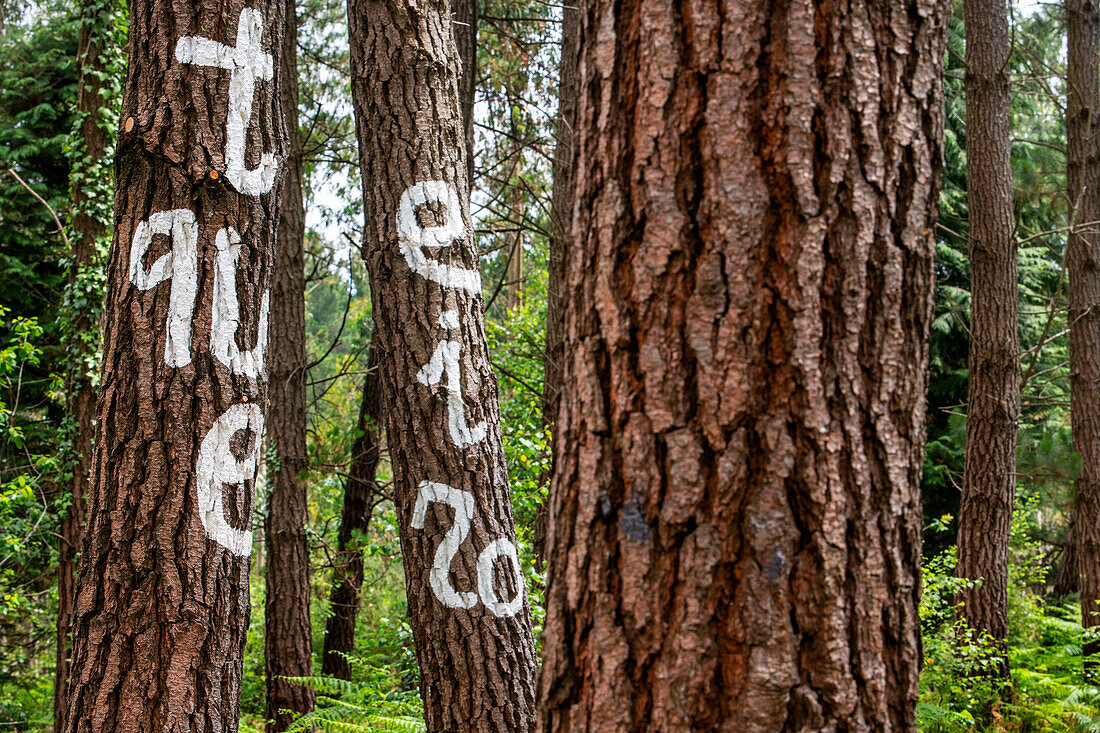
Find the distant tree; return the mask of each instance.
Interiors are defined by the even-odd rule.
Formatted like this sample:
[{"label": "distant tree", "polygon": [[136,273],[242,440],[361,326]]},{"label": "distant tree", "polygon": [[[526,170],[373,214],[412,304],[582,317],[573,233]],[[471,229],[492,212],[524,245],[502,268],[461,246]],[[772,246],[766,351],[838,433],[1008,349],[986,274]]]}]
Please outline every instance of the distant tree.
[{"label": "distant tree", "polygon": [[[563,350],[563,332],[564,268],[566,255],[570,244],[571,218],[573,205],[572,186],[573,128],[575,124],[577,60],[580,22],[578,7],[566,5],[562,9],[562,28],[559,70],[558,109],[555,124],[555,144],[552,173],[553,178],[549,245],[543,384],[541,407],[543,420],[552,433],[562,387],[562,368],[565,357]],[[539,562],[545,562],[545,545],[549,503],[545,501],[539,506],[536,523],[534,549]]]},{"label": "distant tree", "polygon": [[[1069,288],[1069,349],[1071,384],[1071,417],[1074,451],[1081,456],[1081,469],[1075,483],[1076,492],[1074,533],[1080,581],[1080,597],[1083,625],[1087,628],[1100,627],[1100,223],[1100,49],[1100,6],[1091,0],[1066,0],[1067,46],[1067,190],[1071,228],[1066,253]],[[1100,651],[1100,642],[1086,643],[1086,656]]]},{"label": "distant tree", "polygon": [[288,677],[307,677],[312,674],[312,634],[310,614],[310,560],[306,534],[307,494],[304,474],[308,466],[306,440],[305,223],[303,198],[302,149],[298,118],[297,9],[295,0],[287,0],[285,34],[283,38],[279,97],[289,139],[289,154],[283,164],[285,173],[277,193],[279,202],[270,322],[270,402],[267,419],[270,449],[267,474],[270,490],[264,534],[266,557],[265,629],[266,711],[269,732],[284,731],[294,718],[313,709],[314,695],[311,688],[286,681]]},{"label": "distant tree", "polygon": [[976,582],[961,592],[962,616],[975,631],[987,634],[1000,644],[999,655],[990,669],[991,675],[1007,681],[1008,586],[1008,556],[1016,483],[1017,432],[1020,412],[1020,370],[1016,242],[1012,191],[1009,62],[1010,45],[1008,8],[1004,0],[965,0],[966,66],[966,138],[971,288],[969,374],[966,448],[958,531],[958,575]]},{"label": "distant tree", "polygon": [[451,6],[453,15],[451,24],[460,65],[459,83],[459,102],[462,114],[464,133],[467,150],[468,184],[473,191],[474,181],[475,161],[474,146],[476,138],[475,133],[475,110],[478,82],[477,48],[479,7],[478,0],[453,0]]},{"label": "distant tree", "polygon": [[381,405],[381,382],[377,364],[379,351],[371,346],[367,373],[364,380],[355,441],[352,448],[351,463],[344,489],[336,559],[334,563],[335,575],[330,596],[330,615],[326,625],[322,662],[322,675],[347,680],[351,680],[351,667],[349,659],[355,648],[355,631],[364,579],[363,550],[377,494],[376,474],[381,457],[380,411]]},{"label": "distant tree", "polygon": [[421,676],[420,688],[429,732],[526,731],[534,729],[534,641],[516,540],[501,434],[497,385],[488,357],[481,283],[470,218],[467,155],[458,89],[459,63],[445,3],[427,0],[393,3],[377,0],[352,0],[349,5],[352,84],[367,219],[363,251],[370,275],[375,328],[373,347],[378,348],[387,442],[393,473],[392,484],[405,570],[408,606]]},{"label": "distant tree", "polygon": [[546,731],[914,731],[919,669],[920,496],[929,329],[932,315],[934,237],[943,127],[942,73],[948,8],[946,2],[884,2],[847,5],[744,1],[679,13],[674,2],[647,0],[631,5],[595,0],[582,10],[574,157],[574,227],[565,267],[563,391],[557,417],[539,727]]},{"label": "distant tree", "polygon": [[109,253],[102,373],[98,405],[95,462],[74,610],[73,649],[67,733],[155,731],[236,731],[249,612],[248,581],[254,484],[260,461],[268,384],[265,356],[270,284],[279,211],[276,187],[288,150],[279,97],[285,5],[277,0],[246,4],[238,0],[192,4],[138,0],[131,5],[129,57],[116,159],[115,231]]}]

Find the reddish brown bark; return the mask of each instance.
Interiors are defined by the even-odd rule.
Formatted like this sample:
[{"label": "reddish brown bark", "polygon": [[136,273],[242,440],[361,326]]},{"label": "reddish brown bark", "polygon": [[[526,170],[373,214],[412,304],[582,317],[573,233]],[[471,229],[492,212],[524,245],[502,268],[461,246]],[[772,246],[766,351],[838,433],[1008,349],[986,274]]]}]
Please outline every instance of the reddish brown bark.
[{"label": "reddish brown bark", "polygon": [[540,697],[540,728],[546,731],[914,731],[918,690],[920,510],[928,336],[932,312],[934,240],[943,122],[941,81],[947,11],[946,2],[697,2],[592,0],[582,6],[574,164],[573,239],[565,265],[564,370],[551,498],[550,560]]},{"label": "reddish brown bark", "polygon": [[[61,733],[65,727],[71,655],[70,637],[75,589],[75,561],[82,541],[85,516],[85,504],[93,465],[95,393],[90,365],[96,344],[98,303],[85,303],[82,307],[71,302],[66,306],[69,312],[66,385],[67,407],[73,429],[70,450],[72,476],[68,485],[71,502],[59,528],[58,583],[58,607],[54,688],[54,732]],[[83,147],[81,171],[85,174],[105,157],[108,143],[101,121],[102,109],[107,102],[103,97],[103,75],[105,71],[105,57],[99,44],[106,33],[92,31],[97,23],[113,22],[113,14],[101,14],[97,3],[86,3],[81,6],[81,23],[77,45],[78,77],[77,110],[83,114],[78,134]],[[103,265],[97,251],[97,240],[108,232],[107,224],[92,214],[86,189],[91,182],[78,175],[70,183],[73,210],[69,284],[74,291],[86,285],[80,277]],[[79,302],[93,298],[93,294],[75,292]]]},{"label": "reddish brown bark", "polygon": [[497,386],[488,357],[477,257],[470,220],[466,151],[458,95],[459,64],[448,23],[447,4],[430,0],[351,0],[349,7],[353,93],[366,212],[364,255],[369,269],[383,389],[383,407],[406,577],[408,606],[421,674],[421,691],[429,731],[527,731],[533,729],[535,658],[529,611],[514,550],[515,536],[501,436]]},{"label": "reddish brown bark", "polygon": [[285,172],[278,194],[280,201],[270,320],[270,404],[268,412],[268,444],[274,460],[268,460],[269,508],[264,534],[266,557],[265,633],[266,715],[269,731],[283,731],[296,717],[313,709],[314,695],[310,688],[288,682],[284,677],[303,677],[312,675],[312,635],[310,615],[310,581],[309,552],[306,534],[307,496],[304,474],[308,467],[306,436],[305,267],[301,145],[298,125],[297,16],[295,2],[288,2],[282,56],[280,99],[288,132],[290,153],[284,164]]},{"label": "reddish brown bark", "polygon": [[[1100,224],[1100,115],[1100,8],[1094,0],[1066,0],[1068,45],[1067,129],[1067,195],[1070,205],[1072,229],[1067,244],[1066,258],[1069,286],[1071,421],[1074,449],[1081,459],[1081,471],[1075,482],[1075,535],[1083,626],[1100,626]],[[1086,644],[1086,655],[1100,653],[1100,643]]]},{"label": "reddish brown bark", "polygon": [[971,279],[970,341],[966,452],[958,530],[958,575],[978,582],[961,593],[962,615],[972,629],[985,633],[1001,644],[1000,657],[990,666],[991,675],[1007,680],[1009,671],[1006,654],[1008,554],[1015,490],[1016,444],[1020,404],[1020,374],[1017,293],[1017,265],[1010,157],[1011,144],[1008,57],[1010,49],[1008,10],[1004,0],[965,0],[964,5],[966,42],[967,182]]},{"label": "reddish brown bark", "polygon": [[377,489],[376,474],[381,455],[380,423],[381,385],[377,364],[378,350],[372,347],[364,384],[357,429],[358,435],[353,445],[350,469],[344,493],[333,586],[330,596],[330,615],[326,627],[322,664],[322,675],[351,680],[351,667],[348,657],[354,652],[355,630],[364,578],[363,541],[369,530],[374,501]]},{"label": "reddish brown bark", "polygon": [[[231,75],[246,67],[257,69],[243,167],[254,170],[263,152],[286,158],[286,135],[277,100],[285,5],[274,1],[207,0],[190,4],[142,0],[130,4],[130,44],[116,165],[115,231],[109,257],[102,374],[99,396],[94,473],[74,613],[74,645],[67,727],[69,733],[236,731],[244,647],[248,621],[248,527],[267,391],[266,370],[244,358],[262,336],[263,306],[271,274],[278,203],[274,192],[242,193],[247,184],[227,126]],[[231,70],[201,63],[227,63],[231,55],[213,52],[213,41],[237,48],[239,38],[260,43]]]}]

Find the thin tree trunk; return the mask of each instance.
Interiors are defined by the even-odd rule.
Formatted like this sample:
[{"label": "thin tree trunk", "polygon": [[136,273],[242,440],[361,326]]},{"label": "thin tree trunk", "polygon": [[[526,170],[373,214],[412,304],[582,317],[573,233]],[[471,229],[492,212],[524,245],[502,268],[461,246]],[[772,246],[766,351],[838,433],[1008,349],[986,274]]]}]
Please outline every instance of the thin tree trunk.
[{"label": "thin tree trunk", "polygon": [[1075,525],[1071,522],[1067,532],[1065,544],[1062,546],[1054,573],[1054,581],[1051,594],[1054,599],[1061,599],[1073,594],[1079,592],[1079,572],[1076,553]]},{"label": "thin tree trunk", "polygon": [[387,438],[406,577],[408,606],[421,674],[421,692],[429,731],[527,731],[533,729],[535,657],[529,610],[518,560],[501,434],[497,386],[488,357],[478,260],[470,226],[466,152],[458,96],[458,59],[447,22],[447,4],[430,0],[352,0],[349,4],[353,96],[359,141],[365,209],[371,213],[365,229],[364,254],[370,274],[382,379]]},{"label": "thin tree trunk", "polygon": [[54,671],[54,733],[64,732],[70,661],[69,628],[73,623],[73,601],[76,588],[76,557],[84,534],[85,506],[95,444],[96,391],[91,368],[99,342],[99,319],[102,291],[92,285],[99,280],[96,271],[102,268],[99,240],[110,231],[110,202],[99,200],[109,193],[108,132],[101,113],[109,104],[103,84],[114,49],[100,46],[113,40],[117,6],[86,2],[80,5],[80,27],[77,43],[77,113],[80,119],[75,144],[74,174],[72,181],[72,249],[69,253],[69,295],[66,299],[66,376],[67,416],[73,429],[67,454],[73,474],[67,486],[72,499],[58,529],[61,537],[57,552],[57,653]]},{"label": "thin tree trunk", "polygon": [[1010,48],[1007,5],[1004,0],[965,0],[964,5],[966,42],[967,183],[971,277],[971,308],[966,452],[958,531],[958,575],[978,582],[960,593],[962,615],[970,627],[993,638],[1000,646],[989,675],[1007,680],[1009,672],[1007,656],[1007,605],[1008,555],[1015,490],[1016,451],[1021,379],[1019,356],[1017,289],[1017,265],[1010,157],[1011,145],[1008,59]]},{"label": "thin tree trunk", "polygon": [[94,473],[74,611],[73,656],[67,726],[69,733],[236,731],[245,639],[249,621],[248,576],[252,495],[260,454],[268,382],[263,358],[278,202],[273,189],[288,145],[277,98],[285,5],[274,1],[205,0],[193,4],[137,0],[130,5],[130,52],[116,162],[115,231],[109,258],[102,373],[99,395]]},{"label": "thin tree trunk", "polygon": [[[518,146],[514,153],[514,160],[509,180],[507,196],[509,215],[514,229],[512,245],[507,249],[507,269],[505,274],[507,286],[507,309],[512,310],[522,305],[524,244],[525,238],[524,221],[525,215],[523,189],[521,184],[522,168],[522,151]],[[517,131],[513,125],[513,138],[519,139]]]},{"label": "thin tree trunk", "polygon": [[[559,69],[558,107],[555,129],[555,148],[552,173],[552,191],[548,265],[547,310],[544,355],[544,378],[541,405],[542,417],[552,436],[562,386],[563,330],[564,262],[571,240],[573,128],[576,122],[576,80],[580,19],[579,8],[574,4],[566,3],[562,9],[562,30]],[[546,561],[546,534],[549,522],[549,500],[540,505],[536,518],[533,550],[540,566]],[[552,458],[550,474],[554,475]]]},{"label": "thin tree trunk", "polygon": [[353,444],[350,469],[345,489],[338,539],[338,549],[333,586],[330,596],[330,615],[326,627],[322,664],[322,675],[351,680],[351,666],[348,658],[354,651],[356,626],[364,578],[363,539],[369,531],[373,504],[377,489],[376,476],[381,454],[379,419],[381,383],[377,364],[379,351],[372,345],[364,384],[358,423],[358,436]]},{"label": "thin tree trunk", "polygon": [[948,4],[903,0],[847,4],[741,1],[683,11],[673,0],[591,1],[582,9],[574,164],[574,231],[565,266],[564,383],[557,419],[540,708],[541,730],[555,731],[914,731],[919,669],[920,503],[928,348],[934,281],[934,239],[943,125],[942,69]]},{"label": "thin tree trunk", "polygon": [[82,541],[86,498],[93,466],[95,395],[92,363],[99,344],[99,321],[103,292],[93,284],[99,282],[98,272],[103,265],[99,242],[108,233],[110,224],[108,140],[103,113],[111,101],[105,97],[104,78],[118,49],[101,47],[114,39],[118,5],[85,2],[80,5],[80,25],[77,50],[78,85],[77,111],[80,118],[75,143],[74,175],[71,180],[72,230],[69,272],[66,372],[67,417],[71,422],[71,444],[68,450],[72,474],[68,486],[72,500],[61,522],[58,567],[58,607],[54,693],[54,732],[61,733],[65,726],[71,651],[69,638],[75,590],[75,560]]},{"label": "thin tree trunk", "polygon": [[269,511],[265,527],[266,567],[265,631],[266,713],[269,731],[284,731],[295,718],[313,709],[314,695],[309,688],[288,682],[284,677],[304,677],[312,674],[312,635],[310,615],[310,582],[309,551],[306,534],[307,499],[304,473],[308,467],[306,434],[307,422],[306,398],[304,209],[303,205],[300,132],[298,128],[297,23],[296,3],[287,1],[282,57],[280,97],[290,142],[290,154],[283,165],[286,173],[278,192],[280,206],[276,237],[275,267],[271,298],[270,340],[271,358],[271,396],[268,414],[269,443],[275,458],[268,462]]},{"label": "thin tree trunk", "polygon": [[474,153],[475,133],[475,110],[478,68],[477,59],[478,0],[455,0],[452,4],[452,29],[460,63],[459,86],[459,96],[467,153],[468,184],[471,192],[474,186],[475,157]]},{"label": "thin tree trunk", "polygon": [[[1071,230],[1067,245],[1066,260],[1069,284],[1070,362],[1071,384],[1071,421],[1074,449],[1081,458],[1081,471],[1076,480],[1075,525],[1077,559],[1080,576],[1082,623],[1087,628],[1100,626],[1100,235],[1094,226]],[[1072,224],[1100,220],[1100,90],[1098,84],[1100,57],[1100,9],[1094,0],[1066,0],[1068,42],[1067,137],[1067,189]],[[1086,656],[1100,651],[1100,645],[1093,643],[1085,645]]]}]

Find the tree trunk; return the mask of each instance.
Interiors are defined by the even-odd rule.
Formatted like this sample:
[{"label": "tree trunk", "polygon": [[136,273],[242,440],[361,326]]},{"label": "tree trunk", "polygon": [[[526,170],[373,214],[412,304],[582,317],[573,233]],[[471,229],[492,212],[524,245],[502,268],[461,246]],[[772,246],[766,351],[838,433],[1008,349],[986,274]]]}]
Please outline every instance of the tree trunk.
[{"label": "tree trunk", "polygon": [[80,25],[77,50],[78,86],[77,101],[78,127],[74,133],[71,187],[71,242],[68,289],[65,307],[67,425],[71,442],[65,456],[72,474],[68,487],[72,500],[61,522],[58,565],[58,607],[54,693],[54,732],[61,733],[65,727],[71,652],[69,633],[72,621],[75,586],[75,560],[82,541],[86,501],[93,464],[95,403],[94,362],[99,343],[99,323],[103,294],[100,284],[103,261],[100,243],[110,230],[112,183],[108,155],[110,122],[105,121],[103,112],[112,104],[103,83],[117,61],[120,49],[112,44],[116,38],[118,4],[85,2],[80,5]]},{"label": "tree trunk", "polygon": [[1011,145],[1008,58],[1010,47],[1007,6],[1004,0],[966,0],[964,4],[966,42],[967,184],[971,278],[970,340],[966,451],[958,531],[958,576],[980,582],[960,593],[962,615],[971,628],[990,635],[999,645],[999,655],[988,672],[993,676],[1008,680],[1007,639],[1007,607],[1008,555],[1015,490],[1016,449],[1021,380],[1019,354],[1017,290],[1017,264],[1010,156]]},{"label": "tree trunk", "polygon": [[1075,525],[1071,522],[1067,531],[1065,544],[1061,547],[1053,575],[1054,580],[1050,595],[1055,599],[1061,599],[1080,591],[1079,583],[1080,577],[1076,554]]},{"label": "tree trunk", "polygon": [[[524,195],[522,184],[522,148],[518,144],[513,154],[514,158],[506,195],[510,219],[514,228],[512,243],[507,252],[507,267],[505,275],[507,286],[507,309],[510,311],[522,305],[523,279],[523,264],[525,235],[524,222],[525,218]],[[513,139],[520,140],[515,124],[512,127]]]},{"label": "tree trunk", "polygon": [[[1071,421],[1074,449],[1081,458],[1081,471],[1075,482],[1075,537],[1080,580],[1082,621],[1085,628],[1100,626],[1100,229],[1096,223],[1100,220],[1100,91],[1098,85],[1100,46],[1100,11],[1095,0],[1066,0],[1068,45],[1067,136],[1067,190],[1073,227],[1067,243],[1066,262],[1069,284],[1070,361],[1071,383]],[[1093,643],[1085,645],[1086,656],[1100,651],[1100,645]]]},{"label": "tree trunk", "polygon": [[359,141],[365,209],[372,213],[365,230],[364,253],[370,274],[382,379],[387,437],[406,576],[408,605],[421,674],[421,690],[429,731],[527,731],[533,729],[535,656],[529,611],[519,565],[501,434],[497,386],[488,355],[478,261],[470,223],[466,154],[457,90],[458,62],[447,20],[447,4],[430,0],[352,0],[349,4],[353,96]]},{"label": "tree trunk", "polygon": [[475,136],[475,109],[478,71],[477,56],[478,0],[455,0],[452,4],[452,29],[460,63],[459,88],[459,95],[467,153],[467,172],[469,189],[473,191],[475,162],[474,150]]},{"label": "tree trunk", "polygon": [[298,128],[297,30],[296,4],[289,0],[286,9],[286,24],[281,61],[280,100],[289,138],[290,154],[284,163],[285,173],[278,192],[280,205],[276,236],[275,266],[271,298],[270,340],[271,360],[271,395],[268,418],[269,444],[275,459],[268,462],[269,509],[264,536],[267,559],[265,617],[266,717],[269,731],[283,731],[296,717],[313,709],[314,695],[310,689],[281,678],[312,675],[312,637],[310,613],[310,583],[309,552],[306,534],[307,502],[304,474],[308,467],[306,435],[307,421],[306,398],[304,209],[303,205],[300,132]]},{"label": "tree trunk", "polygon": [[645,0],[629,5],[593,0],[582,9],[574,164],[573,241],[565,259],[564,384],[557,419],[557,463],[552,485],[547,608],[540,687],[540,723],[544,731],[914,731],[918,690],[921,512],[919,492],[924,440],[926,376],[934,278],[934,239],[943,125],[941,81],[948,3],[896,0],[848,5],[743,1],[682,11],[672,0]]},{"label": "tree trunk", "polygon": [[278,204],[273,188],[288,146],[277,97],[285,5],[272,0],[246,5],[238,0],[170,3],[165,0],[137,0],[130,5],[130,52],[116,162],[115,232],[109,257],[102,373],[98,406],[94,473],[74,611],[74,644],[67,727],[69,733],[236,731],[245,639],[249,619],[248,576],[252,495],[260,456],[267,388],[263,356]]},{"label": "tree trunk", "polygon": [[351,680],[351,666],[348,658],[354,650],[355,631],[364,577],[363,540],[369,530],[374,500],[377,488],[376,475],[381,453],[379,418],[381,384],[377,366],[378,350],[371,346],[358,421],[358,436],[354,442],[348,479],[346,483],[338,539],[338,549],[333,586],[330,596],[330,616],[327,622],[322,662],[322,675]]},{"label": "tree trunk", "polygon": [[[548,264],[547,309],[544,354],[544,377],[541,408],[544,424],[549,428],[553,442],[555,420],[562,386],[562,365],[564,360],[562,311],[565,259],[571,240],[573,128],[576,122],[576,78],[580,19],[578,6],[566,3],[562,8],[562,29],[559,71],[558,107],[555,129],[556,142],[553,161]],[[549,500],[544,500],[537,511],[533,550],[541,570],[546,560],[546,537],[549,521]],[[552,458],[550,475],[554,475]]]}]

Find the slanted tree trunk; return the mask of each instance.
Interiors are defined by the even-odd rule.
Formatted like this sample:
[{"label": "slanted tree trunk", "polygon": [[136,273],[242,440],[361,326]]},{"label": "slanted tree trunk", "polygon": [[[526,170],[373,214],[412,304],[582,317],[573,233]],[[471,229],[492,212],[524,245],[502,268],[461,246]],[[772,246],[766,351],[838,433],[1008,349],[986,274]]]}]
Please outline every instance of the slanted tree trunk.
[{"label": "slanted tree trunk", "polygon": [[461,109],[467,154],[468,184],[472,192],[474,185],[475,158],[474,154],[475,132],[475,109],[478,71],[477,58],[478,0],[455,0],[452,4],[452,29],[460,64],[459,84],[459,101]]},{"label": "slanted tree trunk", "polygon": [[[541,407],[543,420],[554,440],[554,424],[562,383],[562,365],[564,360],[562,311],[565,258],[571,239],[573,129],[575,124],[577,63],[579,34],[579,8],[574,4],[566,3],[562,9],[562,28],[559,70],[558,106],[555,128],[555,148],[552,172],[552,190],[548,266],[547,309],[544,354],[544,377]],[[533,549],[539,564],[545,563],[546,536],[549,520],[549,501],[545,501],[538,507]],[[554,472],[552,458],[550,476]]]},{"label": "slanted tree trunk", "polygon": [[683,13],[672,0],[643,0],[631,5],[595,0],[582,9],[574,161],[574,230],[565,270],[563,391],[557,418],[539,726],[546,731],[913,731],[918,690],[921,511],[919,494],[924,438],[926,376],[934,281],[934,229],[942,143],[942,69],[948,4],[900,0],[847,5],[742,0]]},{"label": "slanted tree trunk", "polygon": [[381,383],[377,365],[378,350],[371,346],[368,369],[365,379],[357,427],[358,435],[353,444],[350,468],[345,488],[338,538],[338,549],[332,590],[330,594],[330,616],[326,625],[322,664],[322,675],[351,680],[351,666],[348,658],[355,648],[355,630],[364,578],[363,539],[369,530],[373,505],[377,489],[376,476],[381,454],[379,419]]},{"label": "slanted tree trunk", "polygon": [[501,435],[497,385],[488,357],[478,261],[469,214],[466,152],[458,96],[458,60],[449,26],[447,3],[430,0],[350,0],[349,13],[353,92],[367,220],[363,253],[369,270],[383,387],[383,407],[406,577],[408,606],[421,674],[420,686],[429,731],[527,731],[533,729],[535,656],[529,611],[519,565]]},{"label": "slanted tree trunk", "polygon": [[248,577],[252,496],[260,454],[268,383],[263,356],[278,204],[274,186],[288,147],[277,97],[285,6],[277,1],[204,0],[193,4],[138,0],[130,4],[130,47],[116,163],[115,235],[110,249],[94,472],[74,611],[73,654],[67,726],[69,733],[236,731],[244,647],[249,618]]},{"label": "slanted tree trunk", "polygon": [[1015,490],[1016,451],[1021,379],[1019,356],[1017,289],[1017,265],[1010,157],[1011,146],[1008,59],[1010,48],[1007,5],[1004,0],[965,0],[964,5],[966,42],[967,184],[971,278],[971,308],[966,452],[958,530],[958,575],[978,582],[960,593],[962,615],[970,627],[991,637],[1000,644],[999,657],[989,668],[990,675],[1007,681],[1007,601],[1008,555]]},{"label": "slanted tree trunk", "polygon": [[[1066,0],[1068,45],[1067,62],[1067,190],[1073,227],[1067,243],[1066,262],[1069,285],[1071,420],[1074,450],[1081,458],[1081,471],[1075,482],[1075,533],[1083,625],[1087,628],[1100,626],[1100,226],[1095,223],[1100,220],[1100,89],[1098,85],[1100,58],[1100,8],[1094,0]],[[1086,656],[1100,651],[1100,645],[1086,644]]]},{"label": "slanted tree trunk", "polygon": [[285,175],[279,189],[279,218],[277,223],[275,266],[271,297],[270,339],[271,361],[271,398],[268,412],[269,444],[273,459],[268,461],[269,511],[265,527],[266,571],[265,630],[266,716],[269,731],[283,731],[296,717],[313,709],[314,697],[311,689],[288,682],[284,677],[304,677],[312,674],[312,635],[310,615],[310,583],[309,552],[306,534],[307,500],[304,473],[308,467],[306,438],[305,267],[301,145],[298,123],[297,15],[295,2],[289,0],[286,9],[286,24],[281,61],[280,99],[289,137],[290,153],[284,165]]},{"label": "slanted tree trunk", "polygon": [[61,522],[58,564],[58,606],[54,692],[54,732],[61,733],[65,729],[71,649],[69,635],[72,619],[75,588],[75,562],[82,540],[85,517],[85,503],[93,466],[96,391],[93,382],[94,362],[99,345],[99,322],[103,295],[100,280],[104,260],[100,243],[110,230],[112,177],[110,171],[108,135],[114,120],[103,115],[112,102],[103,82],[118,61],[117,4],[84,2],[80,6],[80,22],[77,51],[78,86],[77,99],[78,127],[74,132],[73,174],[71,181],[71,242],[68,293],[66,299],[66,391],[70,443],[66,457],[72,474],[68,487],[72,500]]}]

